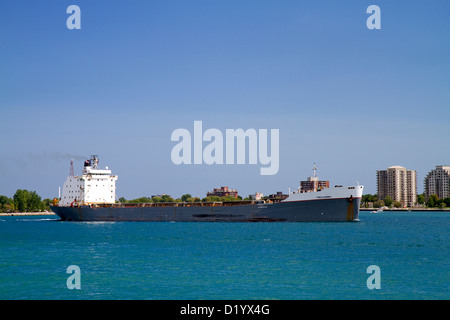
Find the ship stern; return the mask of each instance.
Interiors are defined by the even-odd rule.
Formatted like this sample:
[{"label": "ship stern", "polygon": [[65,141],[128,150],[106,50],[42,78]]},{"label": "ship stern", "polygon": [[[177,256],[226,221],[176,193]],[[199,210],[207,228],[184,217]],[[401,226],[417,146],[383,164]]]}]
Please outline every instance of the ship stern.
[{"label": "ship stern", "polygon": [[79,218],[78,207],[74,207],[54,206],[50,206],[51,210],[57,215],[59,216],[62,221],[76,221],[80,220]]}]

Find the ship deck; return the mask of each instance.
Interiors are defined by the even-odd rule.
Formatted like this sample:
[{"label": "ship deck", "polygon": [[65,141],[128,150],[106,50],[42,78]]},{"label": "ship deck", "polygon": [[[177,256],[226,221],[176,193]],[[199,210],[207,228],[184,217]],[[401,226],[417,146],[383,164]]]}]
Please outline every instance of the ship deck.
[{"label": "ship deck", "polygon": [[216,207],[231,206],[254,205],[262,205],[268,203],[274,203],[281,202],[281,199],[272,199],[265,202],[261,200],[252,200],[230,201],[206,202],[170,202],[148,203],[126,203],[104,204],[92,204],[72,205],[75,207],[82,206],[80,207],[86,206],[94,208],[127,208],[150,207]]}]

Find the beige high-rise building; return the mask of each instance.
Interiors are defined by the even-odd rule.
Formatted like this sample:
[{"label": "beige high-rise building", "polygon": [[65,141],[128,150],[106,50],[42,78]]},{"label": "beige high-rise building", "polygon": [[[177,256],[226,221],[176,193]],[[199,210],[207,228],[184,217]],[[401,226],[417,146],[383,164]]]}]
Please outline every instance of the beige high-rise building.
[{"label": "beige high-rise building", "polygon": [[404,206],[413,206],[417,200],[417,187],[416,170],[407,170],[406,168],[399,166],[393,166],[385,170],[377,170],[377,182],[378,198],[383,201],[386,196],[391,197],[394,202],[399,201]]},{"label": "beige high-rise building", "polygon": [[436,166],[436,168],[428,173],[424,180],[424,190],[426,199],[433,194],[437,195],[441,199],[445,198],[450,197],[450,166]]}]

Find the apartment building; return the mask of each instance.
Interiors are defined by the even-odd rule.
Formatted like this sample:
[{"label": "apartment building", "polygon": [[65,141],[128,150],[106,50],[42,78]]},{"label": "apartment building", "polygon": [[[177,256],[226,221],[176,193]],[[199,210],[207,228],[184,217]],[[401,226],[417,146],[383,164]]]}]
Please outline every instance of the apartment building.
[{"label": "apartment building", "polygon": [[215,188],[212,192],[207,192],[207,196],[217,196],[221,197],[230,196],[237,198],[238,197],[238,193],[236,189],[231,189],[228,187],[223,187],[219,188]]},{"label": "apartment building", "polygon": [[428,173],[424,180],[424,190],[426,199],[433,194],[437,195],[441,199],[445,198],[450,197],[450,166],[446,166],[440,165],[442,166],[436,166],[436,168]]},{"label": "apartment building", "polygon": [[394,202],[396,201],[400,202],[404,206],[413,206],[417,201],[417,179],[415,170],[407,170],[406,168],[399,166],[393,166],[385,170],[377,170],[377,184],[378,196],[380,200],[384,200],[388,195]]}]

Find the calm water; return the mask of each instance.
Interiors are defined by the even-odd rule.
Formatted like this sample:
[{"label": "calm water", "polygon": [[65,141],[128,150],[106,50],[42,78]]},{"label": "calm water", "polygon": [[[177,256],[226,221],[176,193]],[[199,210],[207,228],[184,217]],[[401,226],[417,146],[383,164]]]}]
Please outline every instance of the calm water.
[{"label": "calm water", "polygon": [[[163,223],[144,222],[82,223],[56,221],[52,216],[24,217],[0,217],[0,299],[284,299],[449,299],[450,261],[450,241],[449,237],[450,213],[392,213],[372,214],[362,212],[359,223]],[[69,265],[78,265],[81,271],[81,290],[69,290],[65,282],[69,276],[66,272]],[[370,274],[366,273],[369,265],[378,265],[381,271],[381,289],[368,290],[366,281]]]}]

